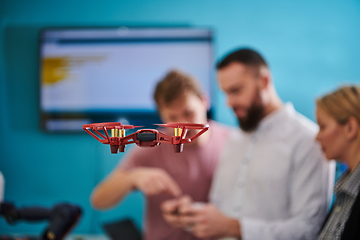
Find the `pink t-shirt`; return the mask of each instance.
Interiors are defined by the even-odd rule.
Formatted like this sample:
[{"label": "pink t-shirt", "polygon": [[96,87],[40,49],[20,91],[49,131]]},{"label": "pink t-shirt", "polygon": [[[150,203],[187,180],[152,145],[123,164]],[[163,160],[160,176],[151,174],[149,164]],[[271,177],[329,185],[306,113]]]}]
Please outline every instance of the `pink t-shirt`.
[{"label": "pink t-shirt", "polygon": [[[178,184],[182,190],[183,194],[190,195],[194,201],[203,202],[208,202],[210,186],[215,169],[220,158],[220,154],[224,144],[230,132],[230,128],[210,120],[209,124],[210,128],[210,136],[209,140],[204,146],[196,147],[184,144],[184,149],[182,153],[175,153],[171,144],[164,144],[151,148],[134,147],[120,164],[120,169],[129,170],[136,167],[152,167],[161,168],[167,171]],[[160,205],[163,201],[174,198],[168,194],[163,193],[158,195],[147,198],[145,233],[145,240],[193,240],[198,239],[189,233],[181,229],[172,227],[165,222],[161,214]]]}]

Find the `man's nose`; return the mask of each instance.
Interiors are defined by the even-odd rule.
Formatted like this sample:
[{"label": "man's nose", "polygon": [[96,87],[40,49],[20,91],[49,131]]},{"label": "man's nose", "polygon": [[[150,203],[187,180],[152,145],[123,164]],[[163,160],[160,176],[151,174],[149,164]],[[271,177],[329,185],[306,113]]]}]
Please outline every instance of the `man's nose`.
[{"label": "man's nose", "polygon": [[174,119],[175,121],[173,122],[178,122],[182,123],[187,122],[185,117],[178,117]]},{"label": "man's nose", "polygon": [[232,97],[227,96],[227,104],[229,107],[233,107],[234,105],[234,98]]}]

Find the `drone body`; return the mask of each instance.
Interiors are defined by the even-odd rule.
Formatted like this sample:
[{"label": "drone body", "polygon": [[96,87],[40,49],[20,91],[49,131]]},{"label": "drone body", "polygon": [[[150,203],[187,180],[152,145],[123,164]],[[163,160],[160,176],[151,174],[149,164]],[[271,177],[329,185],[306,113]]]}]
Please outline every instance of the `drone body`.
[{"label": "drone body", "polygon": [[[183,151],[183,144],[191,142],[209,129],[209,124],[181,123],[155,124],[164,127],[169,127],[174,129],[174,136],[170,136],[154,129],[141,129],[125,137],[125,129],[131,129],[136,128],[139,126],[127,125],[123,125],[119,122],[110,122],[108,123],[96,123],[83,125],[83,129],[100,142],[104,144],[109,144],[111,149],[111,153],[115,154],[118,152],[124,152],[126,145],[134,143],[140,147],[154,147],[162,143],[173,144],[175,153],[179,153]],[[189,129],[196,129],[201,130],[196,135],[190,138],[186,138],[186,134]],[[110,130],[111,134],[107,131]],[[103,130],[103,133],[99,132]]]}]

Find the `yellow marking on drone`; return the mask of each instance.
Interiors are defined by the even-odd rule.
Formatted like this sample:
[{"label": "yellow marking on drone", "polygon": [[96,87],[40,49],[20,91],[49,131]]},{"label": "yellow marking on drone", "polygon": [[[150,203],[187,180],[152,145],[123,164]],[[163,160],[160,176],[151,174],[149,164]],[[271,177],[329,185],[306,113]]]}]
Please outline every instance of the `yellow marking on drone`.
[{"label": "yellow marking on drone", "polygon": [[125,129],[119,129],[119,137],[125,137]]},{"label": "yellow marking on drone", "polygon": [[180,128],[174,128],[174,136],[181,136],[182,132],[182,129]]},{"label": "yellow marking on drone", "polygon": [[111,129],[111,137],[118,137],[118,129]]}]

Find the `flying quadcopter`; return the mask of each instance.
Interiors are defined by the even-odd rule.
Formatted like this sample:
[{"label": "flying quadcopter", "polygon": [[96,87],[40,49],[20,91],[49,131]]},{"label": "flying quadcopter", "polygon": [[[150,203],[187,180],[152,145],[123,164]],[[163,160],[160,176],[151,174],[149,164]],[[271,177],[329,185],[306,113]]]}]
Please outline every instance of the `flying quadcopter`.
[{"label": "flying quadcopter", "polygon": [[[107,123],[95,123],[83,125],[83,129],[101,143],[110,145],[111,153],[115,154],[119,152],[124,152],[126,145],[134,143],[140,147],[154,147],[162,143],[173,144],[175,153],[179,153],[183,151],[183,145],[186,143],[190,143],[209,129],[209,124],[183,123],[179,123],[155,124],[155,125],[163,127],[169,127],[174,129],[174,136],[170,136],[154,129],[141,129],[125,137],[125,129],[132,129],[141,127],[142,126],[124,125],[119,122],[109,122]],[[197,134],[190,138],[186,138],[186,134],[189,129],[196,129],[200,130]],[[108,130],[112,130],[110,136]]]}]

